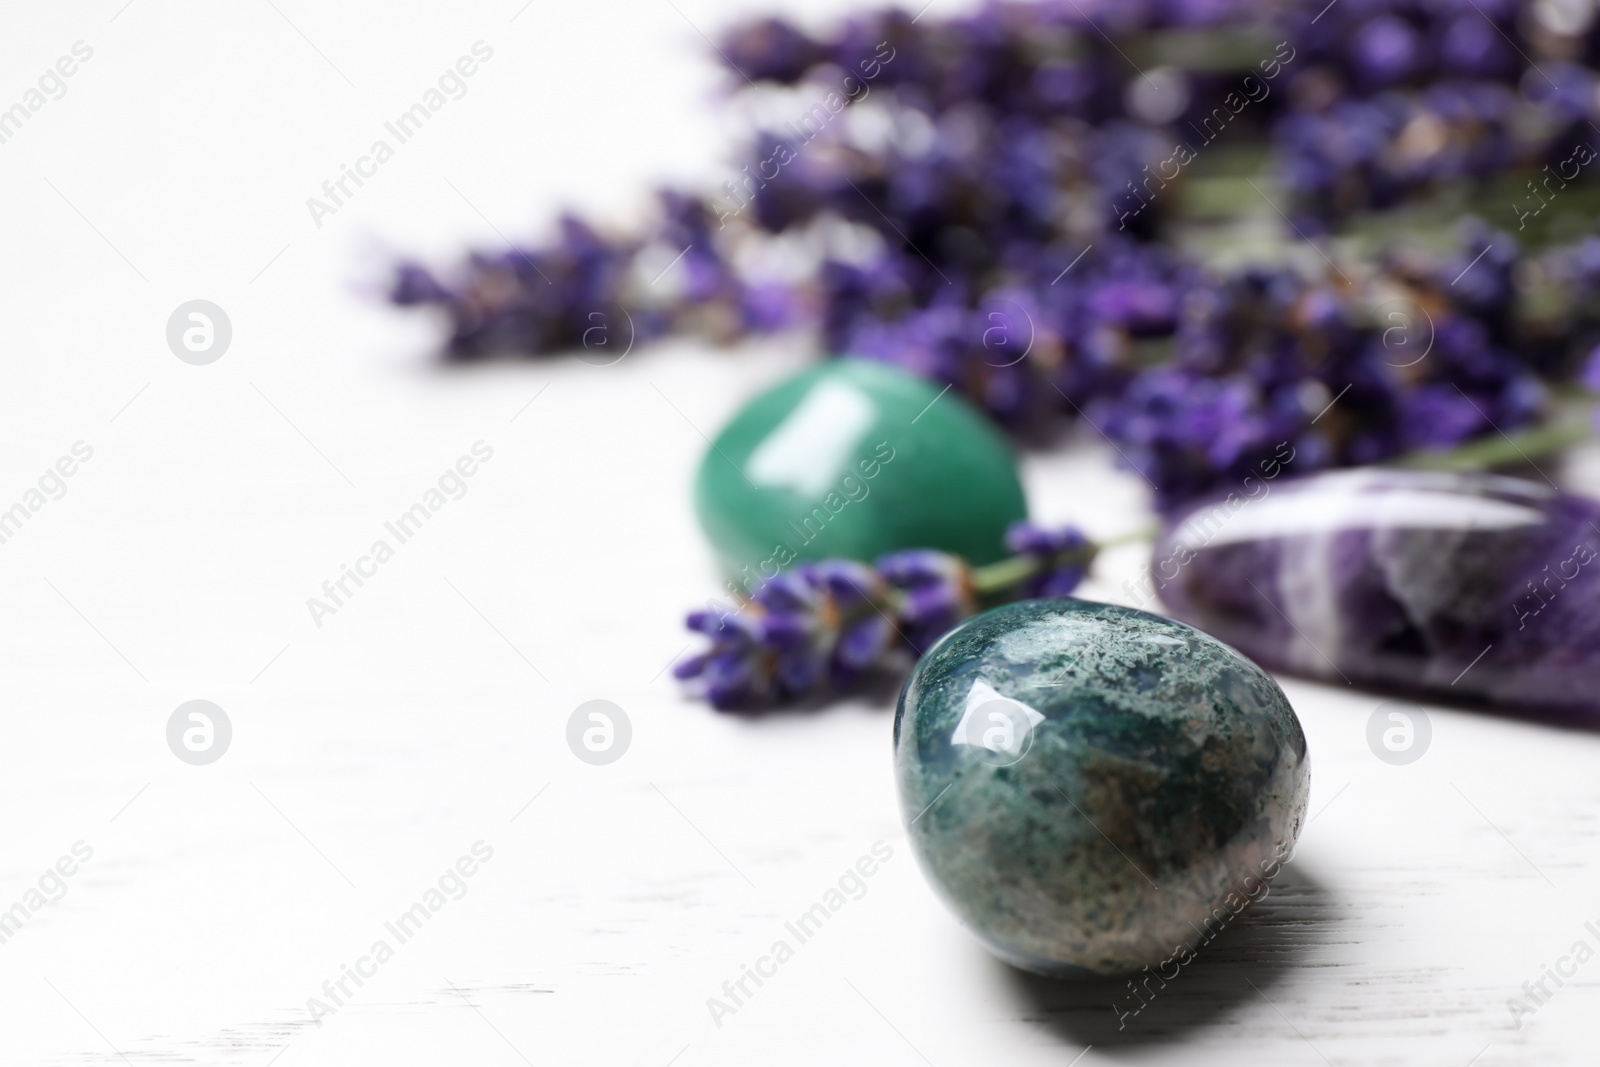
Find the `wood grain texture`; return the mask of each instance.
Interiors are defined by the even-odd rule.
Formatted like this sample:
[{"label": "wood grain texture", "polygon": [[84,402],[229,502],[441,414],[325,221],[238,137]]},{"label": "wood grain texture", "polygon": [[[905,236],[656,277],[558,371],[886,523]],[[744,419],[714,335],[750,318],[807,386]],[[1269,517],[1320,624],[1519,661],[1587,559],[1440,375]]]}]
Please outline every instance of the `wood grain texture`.
[{"label": "wood grain texture", "polygon": [[[0,841],[0,914],[81,841],[94,852],[0,949],[0,1063],[36,1065],[714,1065],[1437,1064],[1593,1064],[1600,960],[1587,962],[1516,1028],[1506,1004],[1600,925],[1600,737],[1432,706],[1433,747],[1413,766],[1388,767],[1365,748],[1372,693],[1285,681],[1311,742],[1313,820],[1276,886],[1130,1019],[1117,1016],[1119,986],[1063,986],[1027,978],[993,961],[935,901],[906,848],[890,772],[890,694],[756,719],[719,715],[680,697],[665,669],[686,647],[679,619],[717,584],[688,507],[689,478],[711,432],[747,397],[809,358],[804,338],[727,353],[674,343],[602,369],[562,360],[447,374],[428,360],[429,325],[378,310],[347,281],[370,260],[371,239],[436,253],[534,228],[564,202],[623,216],[664,172],[713,185],[727,177],[699,39],[668,4],[510,5],[279,5],[304,38],[268,7],[136,3],[20,7],[0,15],[0,62],[30,72],[82,37],[97,56],[0,154],[0,196],[11,207],[0,284],[9,355],[0,364],[0,501],[15,499],[77,439],[96,450],[68,488],[0,547]],[[321,229],[306,218],[304,198],[478,37],[497,50],[471,88]],[[1144,521],[1145,491],[1088,435],[1026,464],[1034,514],[1120,535]],[[478,440],[496,450],[467,488],[319,627],[305,605]],[[880,840],[894,851],[853,899],[726,1017],[707,1007]],[[172,359],[160,331],[172,307],[202,294],[232,315],[234,348],[208,368]],[[233,747],[207,768],[179,763],[164,741],[171,710],[196,697],[218,702],[233,720]],[[612,766],[586,766],[566,748],[567,716],[595,697],[621,704],[634,725],[632,748]],[[1087,594],[1115,599],[1141,563],[1131,546],[1103,558]],[[386,928],[433,889],[442,905],[402,944]],[[393,954],[334,1000],[326,991],[384,940]],[[708,31],[753,4],[679,5]],[[468,879],[439,885],[478,841],[494,852]],[[1600,490],[1594,456],[1570,476]],[[307,45],[308,37],[350,77],[351,89]]]}]

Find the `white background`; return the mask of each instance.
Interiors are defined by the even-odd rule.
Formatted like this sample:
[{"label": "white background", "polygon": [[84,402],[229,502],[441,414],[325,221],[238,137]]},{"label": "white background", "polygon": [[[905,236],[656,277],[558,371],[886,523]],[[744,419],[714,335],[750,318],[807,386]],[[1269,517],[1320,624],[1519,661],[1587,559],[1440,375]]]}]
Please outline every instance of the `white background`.
[{"label": "white background", "polygon": [[[1366,750],[1365,725],[1380,696],[1285,680],[1311,741],[1314,818],[1274,891],[1119,1032],[1110,988],[1060,986],[1021,977],[990,959],[935,901],[908,854],[892,787],[886,698],[749,721],[680,698],[665,667],[685,649],[680,617],[717,583],[687,501],[703,441],[745,398],[809,358],[804,340],[729,353],[687,343],[638,352],[609,369],[562,359],[450,372],[429,357],[434,325],[373,299],[387,248],[446,259],[468,243],[542,234],[562,204],[628,221],[662,178],[713,188],[729,175],[726,129],[713,106],[723,81],[691,23],[713,35],[744,6],[705,0],[453,4],[108,1],[8,7],[0,21],[0,108],[12,104],[79,39],[95,54],[0,152],[5,251],[0,256],[0,509],[13,503],[79,439],[95,454],[1,551],[0,910],[13,904],[78,840],[95,850],[65,895],[0,948],[0,1060],[8,1064],[191,1062],[210,1064],[1052,1064],[1110,1062],[1593,1063],[1600,961],[1591,962],[1518,1030],[1505,1002],[1600,922],[1597,739],[1505,718],[1434,709],[1432,750],[1416,765],[1391,768]],[[1116,535],[1143,522],[1144,488],[1083,443],[1025,461],[1035,514]],[[453,102],[319,230],[304,204],[480,38],[495,54]],[[319,630],[304,605],[478,439],[495,450],[469,486]],[[705,1005],[879,839],[895,853],[854,900],[735,1016],[714,1027]],[[334,1015],[313,1026],[306,1004],[479,839],[495,854],[445,908]],[[563,740],[568,714],[594,697],[619,702],[634,722],[632,750],[607,768],[580,764]],[[172,709],[194,697],[216,701],[232,716],[233,748],[208,768],[179,763],[163,736]],[[165,347],[167,315],[192,298],[215,300],[233,320],[233,347],[213,366],[186,366]],[[1111,598],[1142,562],[1136,548],[1105,557],[1087,594]]]}]

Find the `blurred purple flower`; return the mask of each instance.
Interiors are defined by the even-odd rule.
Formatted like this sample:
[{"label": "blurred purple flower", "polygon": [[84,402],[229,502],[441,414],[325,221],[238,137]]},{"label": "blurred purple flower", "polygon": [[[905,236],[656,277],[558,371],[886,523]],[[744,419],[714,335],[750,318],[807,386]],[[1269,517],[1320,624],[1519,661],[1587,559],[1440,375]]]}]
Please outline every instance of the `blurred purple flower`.
[{"label": "blurred purple flower", "polygon": [[1064,596],[1079,582],[1095,549],[1075,527],[1053,530],[1025,523],[1014,526],[1008,543],[1036,568],[1022,569],[996,563],[1004,575],[980,596],[976,572],[957,556],[930,550],[911,550],[885,555],[874,565],[834,559],[804,564],[769,581],[738,606],[692,612],[687,618],[688,629],[709,639],[707,648],[673,668],[676,676],[718,709],[750,708],[798,700],[827,688],[844,691],[878,669],[922,654],[947,632],[978,611],[982,602],[1037,595]]},{"label": "blurred purple flower", "polygon": [[1070,595],[1086,577],[1094,549],[1087,537],[1075,526],[1048,528],[1026,520],[1015,524],[1007,531],[1006,544],[1017,555],[1027,557],[1036,563],[1038,570],[1025,581],[1022,587],[1022,595],[1029,598],[1064,597]]},{"label": "blurred purple flower", "polygon": [[882,556],[875,565],[885,581],[901,593],[899,630],[913,651],[919,655],[962,620],[976,611],[977,603],[970,567],[959,557],[931,550],[911,550]]},{"label": "blurred purple flower", "polygon": [[847,561],[825,561],[801,566],[766,583],[738,610],[697,611],[688,615],[687,628],[710,638],[710,648],[673,668],[679,680],[694,681],[711,705],[724,709],[798,698],[829,682],[843,687],[874,667],[892,646],[892,625],[881,608],[888,592],[883,580],[866,565]]}]

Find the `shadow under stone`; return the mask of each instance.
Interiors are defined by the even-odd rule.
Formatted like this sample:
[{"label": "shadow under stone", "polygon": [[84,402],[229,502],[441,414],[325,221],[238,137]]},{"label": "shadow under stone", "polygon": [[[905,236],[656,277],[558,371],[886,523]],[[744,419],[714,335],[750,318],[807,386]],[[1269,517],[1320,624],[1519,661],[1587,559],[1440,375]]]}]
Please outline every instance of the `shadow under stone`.
[{"label": "shadow under stone", "polygon": [[1331,940],[1339,913],[1327,890],[1307,874],[1286,865],[1273,883],[1269,894],[1250,905],[1212,939],[1195,950],[1192,960],[1162,980],[1154,967],[1135,976],[1074,981],[1043,978],[998,962],[1023,1009],[1020,1017],[1077,1044],[1091,1044],[1102,1050],[1175,1042],[1194,1031],[1217,1023],[1243,1002],[1273,997],[1273,989],[1289,972],[1304,965],[1310,952]]}]

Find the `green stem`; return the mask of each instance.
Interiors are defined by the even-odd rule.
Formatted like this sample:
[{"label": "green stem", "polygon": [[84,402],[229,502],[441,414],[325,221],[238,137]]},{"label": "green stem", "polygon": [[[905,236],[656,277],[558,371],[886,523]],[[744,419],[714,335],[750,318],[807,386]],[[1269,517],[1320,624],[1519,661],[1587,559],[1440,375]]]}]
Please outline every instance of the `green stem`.
[{"label": "green stem", "polygon": [[[1009,558],[972,570],[972,585],[981,598],[987,599],[1008,591],[1039,573],[1042,568],[1042,561],[1035,556],[1022,555]],[[1090,552],[1087,558],[1093,558]]]},{"label": "green stem", "polygon": [[1477,471],[1512,465],[1551,455],[1592,436],[1591,409],[1585,404],[1581,410],[1575,405],[1544,423],[1508,434],[1485,437],[1445,450],[1426,450],[1411,453],[1391,461],[1391,465],[1407,468],[1450,471]]},{"label": "green stem", "polygon": [[1073,565],[1090,566],[1098,554],[1105,549],[1154,539],[1158,532],[1158,527],[1148,526],[1093,544],[1075,551],[1063,553],[1049,559],[1026,555],[1010,557],[982,567],[974,568],[972,572],[972,585],[979,598],[987,600],[1006,594],[1027,580],[1043,572]]},{"label": "green stem", "polygon": [[[1413,452],[1390,461],[1388,465],[1412,469],[1451,471],[1476,471],[1497,468],[1548,456],[1591,437],[1593,401],[1588,395],[1575,392],[1563,396],[1558,414],[1545,423],[1513,433],[1481,438],[1450,449]],[[1072,565],[1089,566],[1103,549],[1154,539],[1160,529],[1151,525],[1048,559],[1023,554],[972,569],[971,584],[981,600],[989,601],[1007,598],[1016,587],[1045,571]]]},{"label": "green stem", "polygon": [[1161,530],[1158,524],[1151,525],[1134,530],[1114,538],[1108,539],[1097,543],[1097,551],[1128,544],[1154,540]]}]

